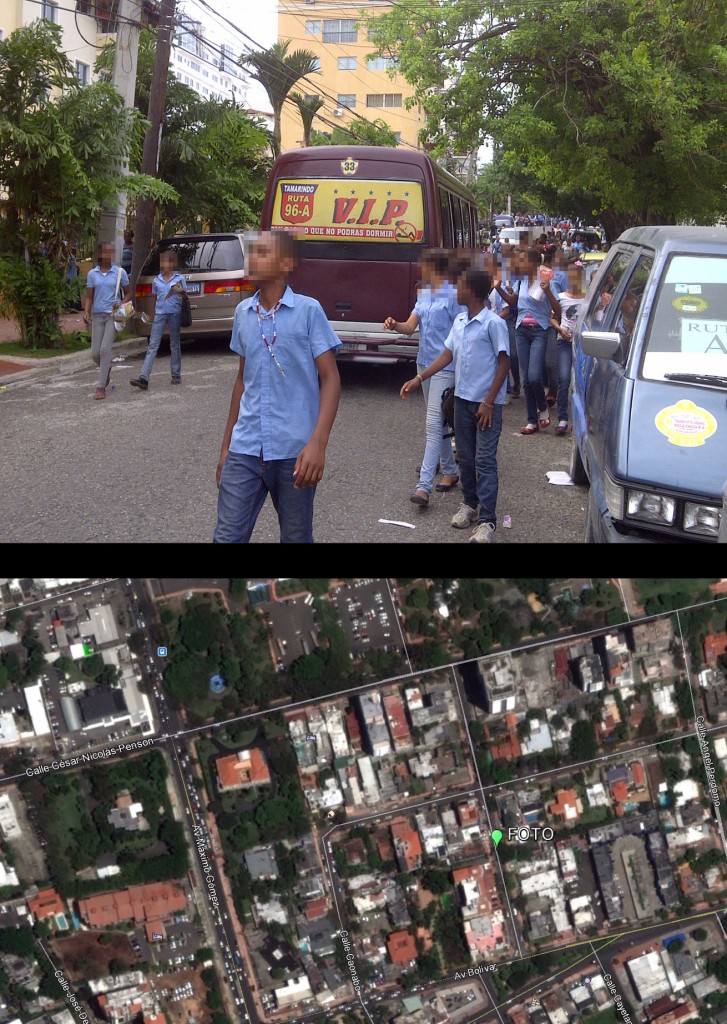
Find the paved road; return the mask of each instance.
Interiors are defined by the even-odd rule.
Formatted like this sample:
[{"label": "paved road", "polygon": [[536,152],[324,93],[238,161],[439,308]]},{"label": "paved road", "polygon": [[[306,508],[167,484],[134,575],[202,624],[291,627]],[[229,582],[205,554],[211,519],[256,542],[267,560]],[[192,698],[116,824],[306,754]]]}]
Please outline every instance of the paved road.
[{"label": "paved road", "polygon": [[[9,384],[0,393],[0,428],[3,441],[3,477],[14,485],[1,491],[0,510],[5,542],[209,542],[216,518],[215,470],[237,362],[223,340],[183,347],[183,386],[170,386],[168,350],[156,363],[148,393],[138,392],[127,383],[140,369],[141,355],[127,357],[112,370],[115,387],[104,402],[92,401],[97,372],[91,368],[36,375]],[[460,491],[434,495],[430,507],[423,512],[409,503],[423,449],[424,409],[420,397],[402,403],[397,392],[412,370],[404,366],[350,365],[342,366],[343,397],[330,445],[327,472],[316,498],[316,541],[369,543],[466,542],[469,532],[453,530],[448,523],[460,500]],[[568,469],[571,440],[546,433],[527,438],[518,432],[525,419],[522,398],[505,409],[505,423],[499,449],[500,481],[499,516],[511,514],[512,529],[498,529],[498,543],[580,543],[584,537],[586,489],[549,485],[546,471]],[[277,521],[269,502],[259,519],[253,541],[278,541]],[[416,530],[380,524],[379,517],[414,523]]]}]

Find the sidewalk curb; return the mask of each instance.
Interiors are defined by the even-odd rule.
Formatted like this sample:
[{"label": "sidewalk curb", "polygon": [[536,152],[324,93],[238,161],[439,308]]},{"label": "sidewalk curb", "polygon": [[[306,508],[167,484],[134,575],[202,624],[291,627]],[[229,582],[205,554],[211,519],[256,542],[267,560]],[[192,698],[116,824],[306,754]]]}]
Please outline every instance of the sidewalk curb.
[{"label": "sidewalk curb", "polygon": [[[72,370],[82,368],[93,368],[89,346],[87,350],[37,360],[37,364],[27,369],[17,372],[0,376],[0,386],[15,382],[35,376],[46,376],[53,372],[61,370]],[[136,337],[113,344],[113,356],[137,354],[145,350],[149,340],[144,337]],[[21,356],[14,356],[7,359],[15,359],[27,365],[27,359]],[[0,344],[0,358],[2,355],[2,348]]]}]

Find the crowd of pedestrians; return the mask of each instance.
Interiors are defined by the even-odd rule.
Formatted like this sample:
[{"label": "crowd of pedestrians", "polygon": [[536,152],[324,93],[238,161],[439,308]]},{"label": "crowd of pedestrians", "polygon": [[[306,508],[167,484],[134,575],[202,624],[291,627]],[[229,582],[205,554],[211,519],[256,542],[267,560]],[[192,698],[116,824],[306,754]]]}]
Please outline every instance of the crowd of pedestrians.
[{"label": "crowd of pedestrians", "polygon": [[[450,524],[457,529],[473,528],[470,543],[492,543],[496,531],[498,486],[497,450],[503,422],[503,406],[524,394],[527,419],[520,432],[528,436],[551,427],[545,367],[549,333],[557,350],[557,379],[551,385],[558,415],[557,434],[567,433],[573,329],[585,294],[583,268],[544,233],[534,244],[503,247],[474,257],[459,250],[430,249],[421,255],[418,291],[407,321],[386,317],[383,329],[403,333],[420,332],[416,375],[400,388],[404,400],[421,387],[426,409],[423,456],[410,502],[425,509],[433,490],[449,491],[461,486],[462,501]],[[340,343],[317,300],[293,292],[286,280],[299,259],[295,240],[288,232],[262,232],[248,248],[248,269],[259,290],[237,306],[230,345],[240,358],[217,470],[219,494],[215,542],[248,542],[268,494],[278,515],[282,541],[313,543],[313,496],[324,471],[326,448],[339,403],[340,383],[335,355]],[[126,270],[112,262],[112,246],[99,246],[97,266],[89,273],[84,319],[92,325],[92,357],[101,374],[94,398],[104,398],[109,381],[115,314],[131,294]],[[162,254],[159,275],[154,281],[155,313],[146,359],[132,386],[145,392],[164,329],[170,329],[172,383],[178,383],[181,375],[179,328],[184,279],[178,272],[174,252]],[[444,399],[451,397],[451,431]]]}]

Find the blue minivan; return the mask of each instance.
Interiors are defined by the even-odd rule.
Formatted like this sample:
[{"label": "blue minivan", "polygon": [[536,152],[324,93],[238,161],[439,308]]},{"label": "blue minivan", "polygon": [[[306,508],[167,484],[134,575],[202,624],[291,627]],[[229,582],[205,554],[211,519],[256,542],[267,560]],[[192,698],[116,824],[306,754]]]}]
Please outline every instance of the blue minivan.
[{"label": "blue minivan", "polygon": [[727,228],[656,226],[629,229],[616,240],[591,284],[574,337],[572,403],[574,444],[570,474],[576,484],[590,484],[585,540],[596,542],[692,541],[727,542]]}]

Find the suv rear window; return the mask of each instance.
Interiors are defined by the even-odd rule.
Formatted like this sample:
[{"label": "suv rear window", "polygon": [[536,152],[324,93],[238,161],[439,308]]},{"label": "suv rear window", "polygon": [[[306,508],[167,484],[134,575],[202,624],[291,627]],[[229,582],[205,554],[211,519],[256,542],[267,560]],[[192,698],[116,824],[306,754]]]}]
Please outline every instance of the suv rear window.
[{"label": "suv rear window", "polygon": [[172,250],[178,254],[180,273],[199,273],[243,271],[244,263],[241,242],[236,238],[211,236],[202,238],[165,239],[159,242],[150,255],[141,273],[145,275],[155,275],[159,273],[159,261],[160,253]]},{"label": "suv rear window", "polygon": [[721,256],[676,254],[671,257],[658,291],[645,348],[642,371],[646,379],[663,379],[665,373],[682,372],[727,376],[727,257]]}]

